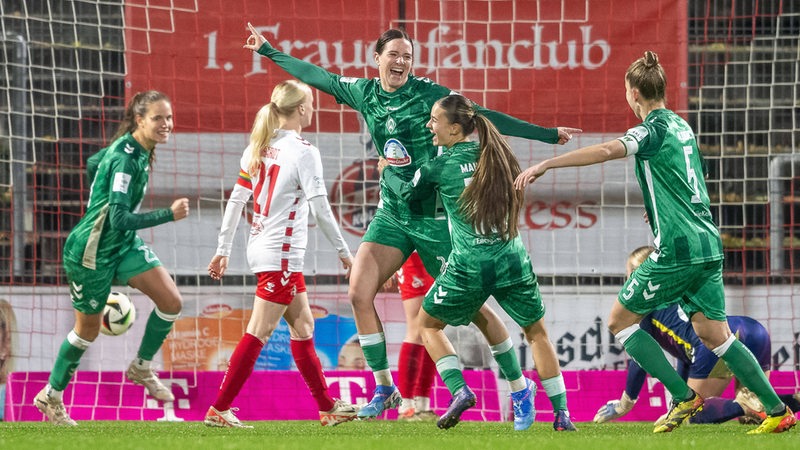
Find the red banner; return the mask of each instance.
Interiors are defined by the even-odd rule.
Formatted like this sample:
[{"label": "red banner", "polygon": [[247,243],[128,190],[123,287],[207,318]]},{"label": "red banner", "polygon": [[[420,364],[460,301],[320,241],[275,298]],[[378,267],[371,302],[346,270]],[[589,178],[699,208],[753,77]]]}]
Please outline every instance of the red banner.
[{"label": "red banner", "polygon": [[[172,96],[178,131],[219,132],[241,132],[249,130],[256,110],[267,101],[273,85],[289,76],[269,60],[242,48],[248,34],[246,23],[251,21],[277,49],[346,76],[378,76],[373,57],[374,41],[387,28],[404,24],[416,42],[414,72],[460,92],[486,106],[544,126],[576,126],[587,132],[620,132],[637,123],[624,98],[624,73],[631,62],[648,50],[656,51],[668,74],[668,107],[678,111],[686,110],[687,50],[687,0],[655,0],[641,3],[624,0],[546,0],[519,2],[507,0],[448,2],[429,0],[376,2],[371,0],[311,0],[287,2],[256,0],[231,0],[223,2],[197,2],[165,1],[162,7],[154,0],[142,5],[129,1],[126,9],[127,81],[128,95],[143,89],[159,89]],[[319,95],[320,114],[314,131],[359,131],[354,113],[337,105],[329,95]],[[406,18],[399,18],[402,3]]]}]

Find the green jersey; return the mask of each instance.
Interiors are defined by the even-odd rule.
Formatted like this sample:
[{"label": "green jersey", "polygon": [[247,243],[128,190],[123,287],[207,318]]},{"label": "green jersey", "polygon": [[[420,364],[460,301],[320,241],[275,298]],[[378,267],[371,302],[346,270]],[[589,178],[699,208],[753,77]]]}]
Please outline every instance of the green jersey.
[{"label": "green jersey", "polygon": [[447,261],[447,266],[443,275],[447,281],[465,289],[476,288],[487,290],[508,286],[533,278],[530,258],[519,235],[513,239],[505,240],[499,234],[478,232],[466,218],[459,212],[460,196],[470,181],[476,167],[479,155],[478,142],[463,142],[455,145],[420,168],[410,182],[406,182],[396,168],[387,167],[382,174],[387,186],[402,199],[412,200],[418,197],[427,197],[434,191],[438,192],[447,215],[452,245],[452,251]]},{"label": "green jersey", "polygon": [[627,154],[635,156],[636,175],[644,196],[644,203],[650,226],[655,237],[654,242],[656,250],[651,258],[666,266],[692,264],[720,260],[723,256],[721,240],[710,211],[710,205],[703,172],[701,155],[692,129],[680,116],[667,109],[656,109],[648,114],[643,123],[629,130],[619,140],[624,144]]},{"label": "green jersey", "polygon": [[[405,181],[410,181],[414,174],[423,164],[437,155],[438,151],[432,142],[432,134],[426,127],[433,104],[438,100],[452,93],[450,89],[437,84],[427,78],[411,76],[403,86],[394,92],[386,92],[378,79],[344,77],[327,71],[315,65],[290,56],[277,50],[266,43],[259,48],[258,52],[272,60],[291,75],[320,90],[334,96],[337,102],[348,105],[362,114],[379,155],[385,158],[395,169],[395,174]],[[411,219],[419,217],[431,217],[441,213],[438,200],[435,195],[415,198],[409,202],[403,201],[381,181],[381,202],[378,206],[387,210],[400,219]],[[554,143],[558,141],[557,128],[543,128],[495,111],[477,106],[477,110],[491,120],[503,134]]]},{"label": "green jersey", "polygon": [[169,208],[152,211],[146,214],[135,214],[144,196],[149,178],[149,153],[128,133],[89,159],[87,163],[87,171],[91,184],[88,203],[83,217],[70,233],[65,243],[63,259],[93,270],[99,267],[109,268],[119,264],[136,238],[135,230],[174,220],[173,213]]}]

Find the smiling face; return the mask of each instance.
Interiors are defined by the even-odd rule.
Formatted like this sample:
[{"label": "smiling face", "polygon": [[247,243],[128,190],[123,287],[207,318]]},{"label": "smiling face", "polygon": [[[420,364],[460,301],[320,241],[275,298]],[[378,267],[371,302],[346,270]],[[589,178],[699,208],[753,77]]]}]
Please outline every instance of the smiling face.
[{"label": "smiling face", "polygon": [[425,126],[434,134],[433,139],[433,144],[437,146],[443,146],[448,148],[458,141],[462,140],[459,131],[460,126],[449,122],[445,111],[438,102],[432,107],[430,119]]},{"label": "smiling face", "polygon": [[134,138],[146,148],[152,150],[156,144],[162,144],[168,142],[170,136],[173,129],[173,115],[170,102],[163,100],[159,100],[149,105],[145,114],[136,116],[137,129],[133,132]]},{"label": "smiling face", "polygon": [[411,42],[405,39],[398,38],[392,40],[387,43],[380,54],[375,53],[375,60],[378,66],[380,79],[382,88],[388,92],[392,92],[400,88],[407,82],[413,63],[413,48]]}]

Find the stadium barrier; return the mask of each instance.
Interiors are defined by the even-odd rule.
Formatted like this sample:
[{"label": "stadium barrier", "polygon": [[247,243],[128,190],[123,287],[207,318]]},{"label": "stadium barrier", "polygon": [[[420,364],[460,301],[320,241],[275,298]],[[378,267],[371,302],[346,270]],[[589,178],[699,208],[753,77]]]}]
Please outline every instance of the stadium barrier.
[{"label": "stadium barrier", "polygon": [[[171,386],[176,398],[175,403],[163,405],[147,396],[143,387],[124,381],[124,372],[94,372],[82,371],[76,373],[74,382],[69,385],[64,394],[64,400],[71,417],[77,421],[100,420],[137,420],[200,421],[214,400],[225,372],[163,372],[159,375],[164,383]],[[240,410],[237,414],[243,421],[266,420],[318,420],[317,408],[298,371],[255,371],[235,401]],[[591,421],[597,409],[607,401],[619,398],[624,388],[626,371],[570,371],[564,373],[571,416],[577,421]],[[509,403],[507,383],[490,370],[464,371],[465,378],[478,397],[478,404],[463,415],[461,420],[476,421],[501,421],[509,417]],[[43,421],[43,417],[33,404],[33,398],[47,381],[48,372],[16,372],[9,377],[5,410],[6,421]],[[330,395],[357,403],[366,403],[375,386],[372,373],[363,371],[327,371]],[[621,420],[632,421],[654,421],[666,411],[667,399],[662,385],[649,378],[635,408]],[[773,372],[769,376],[778,393],[793,393],[800,375],[800,371]],[[432,392],[431,405],[440,415],[447,407],[451,395],[438,378]],[[552,407],[540,386],[535,401],[539,421],[552,421]],[[385,419],[396,419],[396,410],[383,414]],[[729,387],[723,396],[733,398],[733,386]],[[536,374],[527,373],[531,378],[536,379]]]}]

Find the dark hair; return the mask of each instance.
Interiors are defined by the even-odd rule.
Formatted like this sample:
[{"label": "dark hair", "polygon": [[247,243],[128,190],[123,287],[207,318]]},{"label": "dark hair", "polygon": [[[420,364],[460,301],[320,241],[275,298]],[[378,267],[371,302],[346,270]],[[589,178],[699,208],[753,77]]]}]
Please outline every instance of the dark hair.
[{"label": "dark hair", "polygon": [[[129,102],[125,110],[124,115],[120,123],[117,131],[112,139],[112,142],[116,140],[127,133],[133,133],[137,128],[136,117],[145,115],[150,105],[156,102],[164,100],[171,103],[170,98],[164,93],[154,90],[150,90],[136,93]],[[148,163],[152,164],[155,157],[155,152],[151,150]]]},{"label": "dark hair", "polygon": [[513,182],[522,170],[508,143],[492,123],[486,117],[479,115],[471,101],[461,95],[452,94],[441,99],[436,103],[443,109],[448,122],[461,125],[463,136],[468,136],[477,129],[479,136],[480,155],[470,183],[464,190],[459,199],[459,212],[472,224],[474,229],[483,234],[496,233],[506,241],[518,236],[518,222],[523,192],[514,188]]},{"label": "dark hair", "polygon": [[636,88],[646,100],[657,101],[662,100],[666,100],[666,88],[667,82],[666,75],[663,68],[659,63],[657,54],[651,51],[645,51],[644,56],[633,62],[629,67],[626,73],[625,77],[631,88]]},{"label": "dark hair", "polygon": [[377,40],[375,44],[375,52],[381,55],[383,51],[386,44],[391,41],[397,39],[405,39],[411,44],[413,52],[413,41],[405,30],[399,29],[389,29],[382,34]]}]

